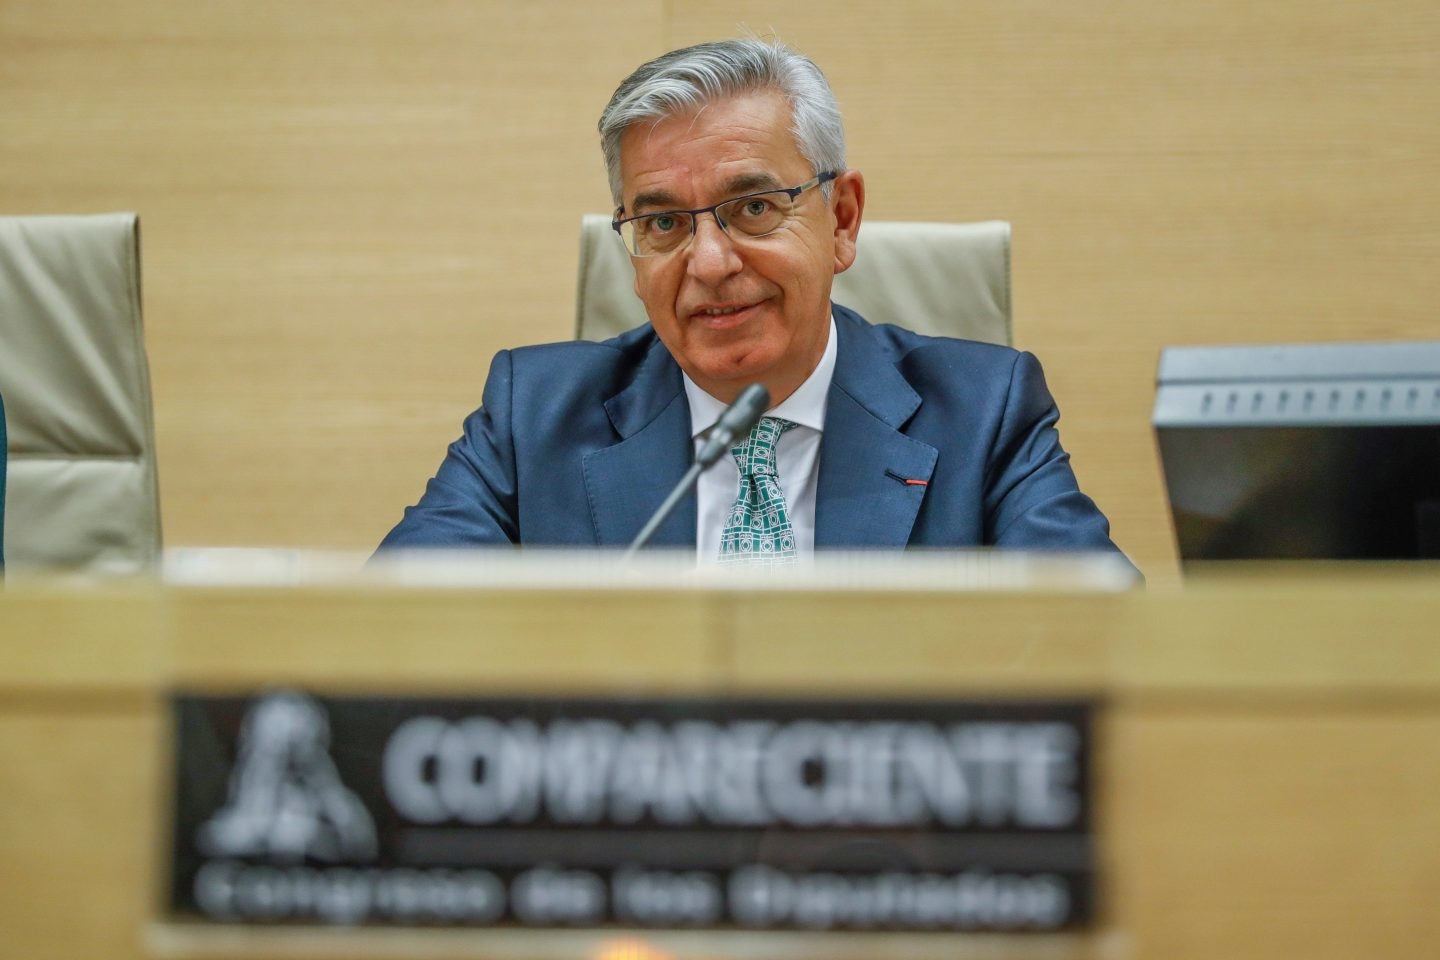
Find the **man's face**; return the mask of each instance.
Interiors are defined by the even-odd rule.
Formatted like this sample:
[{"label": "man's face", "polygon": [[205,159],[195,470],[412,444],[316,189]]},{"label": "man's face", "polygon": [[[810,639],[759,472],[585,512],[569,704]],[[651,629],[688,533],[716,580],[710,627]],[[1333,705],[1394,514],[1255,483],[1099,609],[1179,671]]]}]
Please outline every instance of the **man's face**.
[{"label": "man's face", "polygon": [[[829,330],[830,292],[834,275],[851,266],[863,203],[863,183],[858,172],[848,171],[836,181],[829,203],[817,187],[798,196],[792,218],[774,234],[734,241],[709,214],[700,216],[691,243],[673,254],[635,259],[636,290],[659,337],[690,378],[709,394],[729,403],[750,382],[764,383],[776,404],[787,397],[811,374],[825,350]],[[800,185],[815,175],[790,133],[791,112],[787,100],[776,92],[758,92],[707,104],[697,112],[630,127],[622,137],[620,154],[625,216],[705,206],[745,194]]]}]

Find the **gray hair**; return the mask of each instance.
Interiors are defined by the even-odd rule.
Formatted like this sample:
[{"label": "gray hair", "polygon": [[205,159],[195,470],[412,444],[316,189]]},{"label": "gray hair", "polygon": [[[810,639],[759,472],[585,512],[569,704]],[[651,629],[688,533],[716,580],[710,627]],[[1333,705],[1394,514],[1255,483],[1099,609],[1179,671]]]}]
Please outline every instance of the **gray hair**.
[{"label": "gray hair", "polygon": [[[706,43],[672,51],[639,67],[620,84],[602,113],[598,125],[612,195],[617,209],[622,203],[622,179],[620,167],[620,142],[625,131],[635,122],[655,122],[687,113],[715,100],[761,90],[777,90],[790,102],[792,117],[791,130],[799,150],[817,173],[845,168],[845,142],[839,107],[826,78],[814,62],[779,42],[748,38]],[[828,197],[830,183],[823,187]]]}]

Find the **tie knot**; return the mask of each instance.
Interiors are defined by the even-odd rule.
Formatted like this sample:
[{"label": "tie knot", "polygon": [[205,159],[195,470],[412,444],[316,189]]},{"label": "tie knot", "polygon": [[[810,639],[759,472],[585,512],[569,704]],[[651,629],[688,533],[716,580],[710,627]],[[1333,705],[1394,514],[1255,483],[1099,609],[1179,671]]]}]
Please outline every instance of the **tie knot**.
[{"label": "tie knot", "polygon": [[774,416],[760,419],[745,438],[733,446],[731,451],[739,469],[741,476],[772,475],[776,474],[776,448],[780,436],[797,424]]}]

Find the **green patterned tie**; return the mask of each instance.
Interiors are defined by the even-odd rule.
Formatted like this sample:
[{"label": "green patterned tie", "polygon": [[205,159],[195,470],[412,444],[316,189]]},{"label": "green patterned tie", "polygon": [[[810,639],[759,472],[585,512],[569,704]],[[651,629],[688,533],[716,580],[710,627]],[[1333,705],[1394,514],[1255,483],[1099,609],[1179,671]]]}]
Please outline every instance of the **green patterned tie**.
[{"label": "green patterned tie", "polygon": [[718,560],[724,563],[781,564],[797,562],[798,557],[794,532],[776,472],[776,447],[781,435],[797,424],[780,418],[763,417],[746,438],[731,448],[740,473],[740,487],[737,501],[730,513],[722,533]]}]

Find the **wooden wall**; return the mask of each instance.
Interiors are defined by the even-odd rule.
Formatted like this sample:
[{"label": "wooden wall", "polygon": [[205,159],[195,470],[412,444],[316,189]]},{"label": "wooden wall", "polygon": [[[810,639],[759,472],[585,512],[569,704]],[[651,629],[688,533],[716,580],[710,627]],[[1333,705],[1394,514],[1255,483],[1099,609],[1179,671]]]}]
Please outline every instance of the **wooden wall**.
[{"label": "wooden wall", "polygon": [[0,211],[26,213],[135,209],[142,214],[148,335],[153,366],[167,541],[172,545],[263,544],[368,548],[412,500],[477,401],[490,355],[500,347],[569,336],[579,215],[609,206],[593,125],[614,84],[639,62],[670,47],[752,30],[778,33],[828,70],[846,112],[853,165],[866,172],[873,219],[1012,220],[1018,344],[1041,354],[1065,415],[1061,426],[1083,484],[1112,518],[1117,539],[1155,580],[1174,575],[1174,549],[1149,422],[1156,357],[1163,344],[1433,337],[1440,292],[1440,7],[1425,0],[1119,0],[1104,4],[1030,0],[757,3],[644,0],[577,2],[263,0],[0,0]]}]

